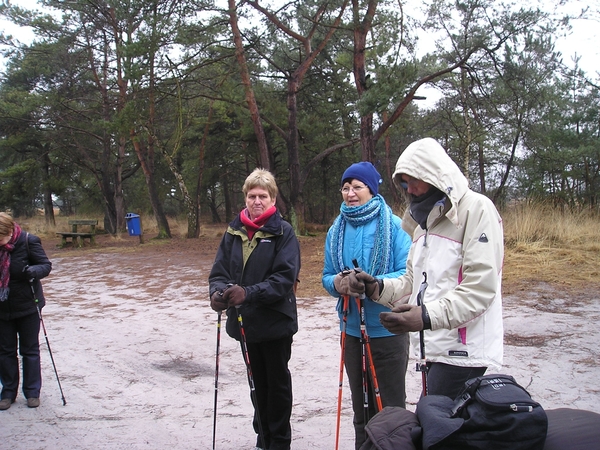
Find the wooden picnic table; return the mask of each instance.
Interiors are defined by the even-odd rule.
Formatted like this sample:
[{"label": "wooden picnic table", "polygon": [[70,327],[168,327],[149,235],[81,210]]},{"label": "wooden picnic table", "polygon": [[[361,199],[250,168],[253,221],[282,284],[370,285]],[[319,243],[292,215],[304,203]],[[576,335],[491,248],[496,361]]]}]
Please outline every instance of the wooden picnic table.
[{"label": "wooden picnic table", "polygon": [[[69,238],[74,246],[82,247],[85,243],[85,239],[89,239],[90,245],[95,245],[95,238],[96,228],[98,221],[94,220],[76,219],[78,220],[69,220],[68,222],[71,227],[71,231],[65,232],[56,232],[57,235],[61,236],[61,248],[67,245]],[[81,231],[80,226],[86,227],[86,231]]]}]

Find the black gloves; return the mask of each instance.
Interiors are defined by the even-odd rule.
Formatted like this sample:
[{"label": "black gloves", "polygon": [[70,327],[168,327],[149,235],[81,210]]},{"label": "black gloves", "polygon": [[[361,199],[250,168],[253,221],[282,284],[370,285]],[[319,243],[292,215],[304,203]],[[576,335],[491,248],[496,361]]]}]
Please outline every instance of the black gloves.
[{"label": "black gloves", "polygon": [[411,332],[420,331],[424,329],[430,329],[431,325],[427,311],[425,306],[420,306],[405,304],[401,304],[393,309],[392,312],[384,312],[380,313],[380,321],[385,328],[392,333],[397,334],[401,334],[407,332]]},{"label": "black gloves", "polygon": [[223,300],[227,302],[227,307],[236,307],[242,304],[246,297],[246,292],[244,288],[238,285],[234,285],[224,291],[223,296]]},{"label": "black gloves", "polygon": [[28,265],[24,267],[22,272],[23,272],[29,281],[31,281],[36,278],[36,274],[34,269]]},{"label": "black gloves", "polygon": [[381,292],[383,289],[383,280],[374,277],[363,271],[355,270],[357,271],[352,271],[349,275],[350,280],[349,282],[352,287],[360,291],[373,300],[378,300]]},{"label": "black gloves", "polygon": [[210,298],[210,305],[213,310],[217,312],[220,312],[226,309],[227,309],[227,303],[223,298],[223,292],[221,291],[215,291]]},{"label": "black gloves", "polygon": [[236,307],[242,304],[246,297],[246,292],[244,288],[240,286],[228,284],[226,288],[222,291],[215,291],[210,298],[210,305],[212,309],[218,312],[222,311],[230,307]]},{"label": "black gloves", "polygon": [[364,293],[364,284],[361,282],[357,283],[356,280],[351,280],[350,274],[354,272],[350,271],[343,271],[335,276],[334,281],[334,286],[337,292],[342,295],[348,295],[354,297],[361,297]]},{"label": "black gloves", "polygon": [[364,272],[359,266],[352,270],[345,270],[334,277],[334,286],[337,292],[343,295],[349,295],[355,297],[362,297],[366,296],[375,301],[379,299],[380,292],[383,290],[383,280],[374,277]]}]

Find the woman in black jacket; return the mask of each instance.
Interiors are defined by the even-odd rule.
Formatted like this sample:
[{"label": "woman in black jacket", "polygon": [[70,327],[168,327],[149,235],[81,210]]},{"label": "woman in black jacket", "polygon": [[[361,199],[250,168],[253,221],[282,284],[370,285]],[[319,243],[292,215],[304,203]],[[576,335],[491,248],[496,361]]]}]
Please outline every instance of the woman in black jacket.
[{"label": "woman in black jacket", "polygon": [[291,354],[292,337],[298,330],[296,300],[294,289],[300,269],[300,252],[299,243],[290,224],[283,220],[275,206],[278,191],[274,176],[266,170],[256,169],[247,178],[243,187],[246,207],[230,224],[221,241],[209,278],[212,309],[219,311],[227,309],[227,334],[242,342],[238,318],[241,314],[256,395],[252,400],[255,410],[253,423],[257,436],[256,446],[261,449],[276,450],[290,450],[291,439],[292,384],[288,364]]},{"label": "woman in black jacket", "polygon": [[0,410],[6,410],[14,403],[17,396],[19,381],[19,364],[17,349],[22,357],[23,375],[22,388],[28,407],[34,408],[39,406],[40,389],[42,384],[39,343],[40,321],[38,310],[46,305],[40,280],[50,273],[52,265],[45,252],[38,237],[23,231],[8,213],[0,212],[0,381],[2,388],[0,395]]}]

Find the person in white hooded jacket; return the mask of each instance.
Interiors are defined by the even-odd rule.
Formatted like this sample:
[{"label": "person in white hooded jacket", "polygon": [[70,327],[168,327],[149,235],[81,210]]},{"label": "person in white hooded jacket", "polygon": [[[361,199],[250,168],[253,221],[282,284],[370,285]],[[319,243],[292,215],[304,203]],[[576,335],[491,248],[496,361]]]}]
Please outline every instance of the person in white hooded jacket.
[{"label": "person in white hooded jacket", "polygon": [[424,344],[427,395],[447,395],[453,399],[459,394],[466,380],[484,374],[488,368],[497,371],[501,368],[503,353],[503,334],[501,284],[504,251],[502,220],[490,198],[470,190],[467,179],[439,143],[430,137],[411,143],[398,159],[392,181],[408,198],[409,204],[402,222],[402,227],[412,238],[413,242],[408,256],[406,273],[398,278],[390,279],[375,278],[360,270],[349,273],[351,288],[358,292],[365,292],[369,298],[389,307],[393,311],[380,313],[380,322],[392,333],[411,332],[411,342],[417,357],[421,357],[421,344]]}]

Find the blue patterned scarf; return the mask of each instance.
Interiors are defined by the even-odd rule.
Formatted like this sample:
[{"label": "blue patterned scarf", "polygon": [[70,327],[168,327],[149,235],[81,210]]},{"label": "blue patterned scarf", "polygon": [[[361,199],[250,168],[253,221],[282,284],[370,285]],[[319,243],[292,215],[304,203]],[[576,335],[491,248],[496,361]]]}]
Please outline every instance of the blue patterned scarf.
[{"label": "blue patterned scarf", "polygon": [[378,220],[375,236],[375,241],[374,250],[371,256],[371,268],[362,268],[374,276],[384,274],[389,272],[392,237],[392,213],[391,209],[385,202],[382,196],[379,194],[363,205],[350,207],[343,203],[340,208],[340,214],[335,220],[332,226],[332,236],[330,244],[330,250],[335,270],[339,272],[345,269],[342,256],[343,249],[344,231],[346,222],[355,227],[362,226],[374,220]]}]

